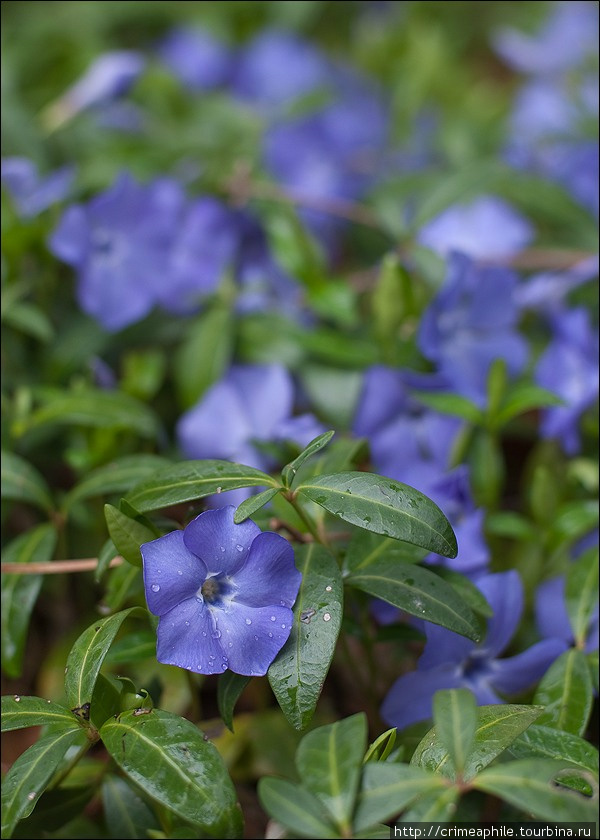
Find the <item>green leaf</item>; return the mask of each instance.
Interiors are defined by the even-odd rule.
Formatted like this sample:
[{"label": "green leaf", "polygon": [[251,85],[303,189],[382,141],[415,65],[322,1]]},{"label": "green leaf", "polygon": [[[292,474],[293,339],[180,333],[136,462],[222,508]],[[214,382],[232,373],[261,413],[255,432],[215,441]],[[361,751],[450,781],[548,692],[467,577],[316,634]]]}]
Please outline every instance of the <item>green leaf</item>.
[{"label": "green leaf", "polygon": [[217,381],[224,372],[232,353],[233,341],[233,318],[229,308],[221,304],[216,304],[201,313],[190,326],[176,353],[174,368],[174,375],[179,401],[183,409],[191,408],[202,396],[210,385]]},{"label": "green leaf", "polygon": [[225,724],[232,733],[233,731],[233,712],[236,704],[244,689],[250,680],[250,677],[237,674],[231,671],[227,671],[219,677],[217,689],[217,701],[220,714]]},{"label": "green leaf", "polygon": [[[17,838],[49,837],[51,832],[62,830],[61,837],[74,836],[63,833],[65,826],[75,820],[83,811],[94,795],[94,788],[89,785],[85,786],[79,785],[73,787],[70,782],[68,787],[46,790],[39,799],[33,812],[26,818],[20,821],[16,828],[13,836]],[[80,833],[79,837],[86,836]]]},{"label": "green leaf", "polygon": [[567,573],[565,587],[565,597],[567,610],[577,646],[583,649],[588,632],[591,620],[598,603],[599,566],[598,561],[598,547],[588,550],[575,562],[571,565]]},{"label": "green leaf", "polygon": [[453,787],[438,791],[438,790],[423,794],[413,804],[403,815],[400,822],[447,822],[452,820],[455,814],[457,801],[460,795],[458,787]]},{"label": "green leaf", "polygon": [[454,570],[443,566],[433,565],[427,566],[437,575],[450,584],[468,606],[476,613],[486,618],[492,618],[493,612],[485,597],[474,583],[464,575]]},{"label": "green leaf", "polygon": [[270,501],[280,492],[279,488],[270,488],[256,495],[251,496],[240,504],[237,508],[234,515],[234,523],[238,524],[246,520]]},{"label": "green leaf", "polygon": [[29,303],[17,302],[10,306],[7,312],[3,314],[3,321],[24,333],[45,343],[51,341],[54,335],[54,330],[52,324],[43,311],[37,307]]},{"label": "green leaf", "polygon": [[449,557],[455,557],[457,553],[456,538],[448,520],[434,502],[412,487],[375,474],[360,472],[347,472],[321,476],[299,485],[296,490],[299,495],[307,497],[338,517],[362,528],[414,544],[433,552]]},{"label": "green leaf", "polygon": [[419,768],[404,764],[372,762],[363,767],[362,786],[354,816],[354,829],[359,831],[375,823],[387,820],[400,812],[417,797],[427,792],[445,787],[443,779]]},{"label": "green leaf", "polygon": [[[325,364],[305,363],[298,372],[303,392],[306,393],[308,401],[323,422],[339,430],[351,427],[363,383],[363,373],[357,369],[345,370],[338,365],[332,366]],[[334,472],[336,468],[332,467],[322,472]]]},{"label": "green leaf", "polygon": [[411,391],[411,395],[417,400],[428,407],[440,413],[461,418],[474,425],[478,425],[482,424],[484,416],[480,408],[470,400],[458,394],[422,391]]},{"label": "green leaf", "polygon": [[52,512],[53,504],[50,491],[44,479],[37,470],[21,457],[3,450],[1,454],[1,498],[29,503],[47,512]]},{"label": "green leaf", "polygon": [[453,587],[432,572],[419,566],[399,563],[384,556],[372,562],[364,569],[351,573],[346,579],[346,583],[422,619],[438,624],[475,641],[481,639],[481,629],[475,616]]},{"label": "green leaf", "polygon": [[95,581],[99,582],[105,573],[109,568],[112,560],[119,555],[119,553],[111,539],[108,539],[101,548],[98,554],[98,563],[94,575]]},{"label": "green leaf", "polygon": [[110,773],[105,776],[102,786],[102,799],[104,816],[110,837],[126,840],[134,840],[146,838],[148,829],[158,829],[158,823],[156,818],[148,806],[124,779]]},{"label": "green leaf", "polygon": [[375,761],[385,761],[391,752],[395,744],[397,731],[395,727],[384,732],[379,736],[370,744],[364,757],[364,763]]},{"label": "green leaf", "polygon": [[563,404],[563,400],[551,392],[533,383],[517,383],[511,387],[500,408],[493,418],[494,427],[500,429],[515,417],[533,409],[559,405]]},{"label": "green leaf", "polygon": [[597,818],[597,800],[583,796],[575,792],[558,786],[554,783],[567,768],[564,763],[547,759],[530,758],[509,762],[486,769],[472,781],[472,786],[478,789],[494,795],[540,820],[548,820],[560,822],[595,822]]},{"label": "green leaf", "polygon": [[335,430],[330,430],[313,439],[303,451],[292,461],[283,468],[281,474],[282,482],[286,488],[290,488],[301,465],[309,458],[324,448],[335,434]]},{"label": "green leaf", "polygon": [[125,563],[114,568],[107,579],[106,588],[103,604],[110,612],[114,612],[122,608],[123,604],[129,599],[136,599],[136,596],[142,596],[143,590],[143,578],[141,568]]},{"label": "green leaf", "polygon": [[581,650],[570,649],[564,652],[550,667],[540,682],[534,697],[534,703],[546,707],[539,719],[538,723],[578,735],[583,735],[588,724],[593,702],[593,690],[588,667],[585,656]]},{"label": "green leaf", "polygon": [[61,729],[40,739],[17,759],[8,772],[2,783],[2,837],[10,838],[18,821],[28,816],[32,811],[56,769],[70,747],[75,746],[83,747],[87,740],[86,734],[80,727],[75,728]]},{"label": "green leaf", "polygon": [[126,515],[110,504],[105,504],[104,510],[107,526],[111,539],[118,551],[128,563],[138,567],[142,567],[142,558],[139,547],[144,543],[150,542],[156,539],[156,533],[145,525]]},{"label": "green leaf", "polygon": [[270,476],[254,468],[221,460],[199,460],[183,462],[160,471],[153,478],[138,485],[126,496],[126,500],[140,512],[145,512],[201,498],[205,496],[243,487],[256,486],[280,487],[278,483]]},{"label": "green leaf", "polygon": [[138,607],[133,607],[98,621],[84,631],[76,641],[68,656],[65,674],[65,691],[69,705],[73,708],[81,708],[87,703],[91,703],[93,692],[99,672],[105,657],[116,635],[125,619],[134,614],[141,616],[145,615],[145,611]]},{"label": "green leaf", "polygon": [[296,549],[296,564],[303,577],[293,611],[293,622],[291,634],[269,669],[268,676],[271,687],[288,721],[297,729],[305,728],[312,717],[331,663],[341,625],[343,610],[343,587],[340,572],[336,562],[326,549],[316,544],[312,543]]},{"label": "green leaf", "polygon": [[114,643],[106,657],[106,661],[112,665],[129,664],[138,662],[150,658],[155,658],[156,654],[156,636],[155,632],[149,629],[144,629],[137,631],[129,632],[124,638]]},{"label": "green leaf", "polygon": [[174,714],[157,709],[149,710],[129,710],[105,722],[100,731],[101,738],[110,755],[127,776],[149,796],[183,819],[192,823],[213,836],[237,838],[242,837],[242,816],[236,801],[236,793],[223,761],[215,747],[194,724]]},{"label": "green leaf", "polygon": [[259,799],[263,808],[272,818],[295,834],[308,838],[322,838],[322,840],[334,840],[340,836],[328,820],[325,810],[319,800],[303,787],[284,779],[262,777],[259,781],[258,790]]},{"label": "green leaf", "polygon": [[516,758],[544,757],[573,765],[584,771],[592,774],[597,779],[599,762],[598,751],[593,745],[578,736],[541,725],[532,725],[510,747],[511,754]]},{"label": "green leaf", "polygon": [[72,392],[66,392],[55,389],[46,389],[43,396],[47,403],[31,414],[27,419],[20,422],[15,429],[15,434],[20,436],[34,429],[49,425],[64,425],[91,428],[106,428],[130,430],[145,438],[155,438],[159,429],[156,417],[152,411],[143,403],[128,395],[117,391],[105,391],[90,389]]},{"label": "green leaf", "polygon": [[1,698],[1,724],[2,732],[9,731],[35,726],[41,726],[49,724],[66,728],[80,729],[78,720],[71,711],[61,705],[35,696],[8,695]]},{"label": "green leaf", "polygon": [[156,471],[169,465],[169,461],[165,458],[152,454],[142,454],[123,457],[92,471],[66,495],[62,506],[64,511],[68,511],[74,504],[84,499],[91,497],[117,493],[124,494],[141,481],[152,476]]},{"label": "green leaf", "polygon": [[[534,706],[505,704],[478,707],[478,720],[472,749],[466,759],[463,774],[464,781],[468,781],[507,749],[542,713],[542,709]],[[454,772],[448,751],[437,734],[435,726],[422,738],[411,759],[411,765],[417,766],[453,779]]]},{"label": "green leaf", "polygon": [[412,564],[420,562],[427,556],[427,552],[419,547],[388,537],[384,537],[375,533],[358,529],[352,536],[348,546],[344,560],[344,572],[354,573],[366,569],[372,564],[383,558],[401,564]]},{"label": "green leaf", "polygon": [[469,754],[474,743],[478,717],[476,700],[472,692],[466,689],[452,689],[435,692],[433,699],[433,712],[436,734],[447,752],[454,768],[455,776],[461,777]]},{"label": "green leaf", "polygon": [[[1,575],[1,614],[0,618],[2,666],[8,676],[17,678],[21,673],[27,635],[31,615],[43,582],[43,575],[35,574],[26,574],[6,573]],[[35,527],[13,540],[3,552],[2,561],[12,563],[49,562],[54,554],[57,538],[56,530],[52,524],[43,524]]]}]

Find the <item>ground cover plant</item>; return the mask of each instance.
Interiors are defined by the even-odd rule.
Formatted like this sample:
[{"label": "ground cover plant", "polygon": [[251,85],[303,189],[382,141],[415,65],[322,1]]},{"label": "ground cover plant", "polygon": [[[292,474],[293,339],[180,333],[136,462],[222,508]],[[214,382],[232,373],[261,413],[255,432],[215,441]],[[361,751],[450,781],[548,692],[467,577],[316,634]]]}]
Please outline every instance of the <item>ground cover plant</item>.
[{"label": "ground cover plant", "polygon": [[598,6],[591,2],[155,2],[7,2],[3,3],[2,250],[2,836],[8,838],[385,838],[401,824],[596,823],[598,803],[598,297]]}]

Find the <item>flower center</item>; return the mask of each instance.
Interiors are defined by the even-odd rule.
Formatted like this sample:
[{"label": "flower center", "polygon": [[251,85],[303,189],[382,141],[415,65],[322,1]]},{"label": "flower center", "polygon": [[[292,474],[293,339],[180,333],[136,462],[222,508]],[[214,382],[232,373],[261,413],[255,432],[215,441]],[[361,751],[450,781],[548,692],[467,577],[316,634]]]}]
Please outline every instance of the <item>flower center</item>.
[{"label": "flower center", "polygon": [[216,577],[209,577],[202,585],[200,589],[200,593],[207,602],[212,603],[219,597],[220,591],[219,583]]},{"label": "flower center", "polygon": [[237,586],[225,575],[220,574],[210,576],[206,579],[195,595],[203,600],[209,605],[224,608],[230,601],[237,590]]}]

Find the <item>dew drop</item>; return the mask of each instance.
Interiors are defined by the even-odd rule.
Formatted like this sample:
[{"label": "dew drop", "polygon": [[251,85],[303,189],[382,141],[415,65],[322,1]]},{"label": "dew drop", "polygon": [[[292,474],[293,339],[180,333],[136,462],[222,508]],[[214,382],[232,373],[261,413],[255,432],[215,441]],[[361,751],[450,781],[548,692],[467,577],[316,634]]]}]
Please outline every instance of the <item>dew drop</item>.
[{"label": "dew drop", "polygon": [[160,591],[160,586],[157,584],[152,584],[151,586],[151,590],[156,593]]},{"label": "dew drop", "polygon": [[331,616],[329,613],[325,613],[323,616],[323,620],[326,622],[330,621],[331,620]]},{"label": "dew drop", "polygon": [[220,546],[220,551],[223,553],[225,553],[225,548],[224,546]]},{"label": "dew drop", "polygon": [[280,603],[281,606],[286,606],[286,602],[283,600],[281,600]]},{"label": "dew drop", "polygon": [[333,586],[329,585],[325,587],[325,591],[330,592],[332,591],[332,587]]},{"label": "dew drop", "polygon": [[177,570],[177,574],[180,576],[184,575],[183,574],[183,571],[181,570]]},{"label": "dew drop", "polygon": [[236,546],[236,550],[239,552],[243,552],[244,549],[242,545],[237,544]]},{"label": "dew drop", "polygon": [[284,624],[282,624],[281,627],[282,629],[286,629],[286,625]]},{"label": "dew drop", "polygon": [[228,645],[229,647],[233,647],[233,643],[231,642],[229,642]]},{"label": "dew drop", "polygon": [[276,622],[276,618],[273,614],[270,618],[270,620],[274,622],[275,620]]},{"label": "dew drop", "polygon": [[222,670],[227,670],[228,666],[228,663],[224,662],[223,661],[222,666],[221,664]]},{"label": "dew drop", "polygon": [[205,638],[207,634],[206,631],[202,631],[202,634]]},{"label": "dew drop", "polygon": [[220,631],[217,629],[215,629],[211,634],[212,638],[217,639],[221,637],[221,631]]},{"label": "dew drop", "polygon": [[186,626],[189,626],[190,624],[189,620],[188,622],[187,620],[185,623]]},{"label": "dew drop", "polygon": [[14,698],[15,702],[19,702],[21,701],[21,697],[18,695],[14,695]]},{"label": "dew drop", "polygon": [[211,660],[211,661],[215,659],[215,655],[212,654],[208,656],[209,660]]},{"label": "dew drop", "polygon": [[258,635],[255,635],[254,637],[255,641],[258,641],[259,639]]},{"label": "dew drop", "polygon": [[34,800],[36,798],[37,794],[34,790],[27,795],[27,799],[30,801]]},{"label": "dew drop", "polygon": [[216,489],[216,493],[219,494],[222,492],[222,487],[220,486],[219,485]]},{"label": "dew drop", "polygon": [[247,618],[246,617],[245,622],[247,625],[251,625],[252,623],[251,619]]},{"label": "dew drop", "polygon": [[269,638],[273,638],[273,633],[271,632],[269,632],[268,635]]}]

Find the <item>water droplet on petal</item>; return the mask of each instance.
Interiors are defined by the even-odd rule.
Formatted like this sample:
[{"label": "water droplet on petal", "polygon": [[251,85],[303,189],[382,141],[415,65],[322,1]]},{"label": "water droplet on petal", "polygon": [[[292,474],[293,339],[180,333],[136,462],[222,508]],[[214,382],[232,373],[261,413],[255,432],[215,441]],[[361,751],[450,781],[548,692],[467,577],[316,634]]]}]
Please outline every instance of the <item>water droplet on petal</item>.
[{"label": "water droplet on petal", "polygon": [[206,631],[202,631],[202,636],[206,637],[207,635]]},{"label": "water droplet on petal", "polygon": [[221,637],[221,631],[220,631],[217,629],[216,629],[211,633],[212,638],[217,639]]},{"label": "water droplet on petal", "polygon": [[269,632],[268,635],[269,638],[273,638],[273,633],[271,632]]},{"label": "water droplet on petal", "polygon": [[186,621],[185,624],[186,626],[190,626],[190,622],[188,621]]},{"label": "water droplet on petal", "polygon": [[180,576],[184,575],[183,574],[183,571],[181,570],[177,570],[177,574]]},{"label": "water droplet on petal", "polygon": [[284,624],[282,624],[281,627],[282,629],[286,629],[286,625]]},{"label": "water droplet on petal", "polygon": [[220,546],[220,551],[223,553],[225,553],[225,548],[224,546]]},{"label": "water droplet on petal", "polygon": [[239,552],[243,552],[244,549],[243,546],[238,544],[237,546],[236,544],[236,550]]},{"label": "water droplet on petal", "polygon": [[208,656],[209,660],[211,660],[211,661],[215,659],[215,655],[212,654]]},{"label": "water droplet on petal", "polygon": [[258,641],[259,639],[258,635],[255,635],[254,637],[255,641]]},{"label": "water droplet on petal", "polygon": [[222,668],[222,670],[227,670],[228,666],[228,664],[227,662],[223,662],[221,666]]},{"label": "water droplet on petal", "polygon": [[270,620],[274,622],[275,620],[276,622],[276,616],[272,615],[271,617],[270,615]]},{"label": "water droplet on petal", "polygon": [[245,622],[247,625],[251,625],[252,623],[251,619],[247,618],[246,617]]},{"label": "water droplet on petal", "polygon": [[325,613],[323,616],[323,620],[327,622],[328,621],[330,621],[331,617],[332,616],[328,613]]},{"label": "water droplet on petal", "polygon": [[233,643],[231,642],[229,642],[228,645],[229,647],[233,647]]},{"label": "water droplet on petal", "polygon": [[160,586],[157,584],[152,584],[151,586],[151,590],[156,593],[160,591]]}]

